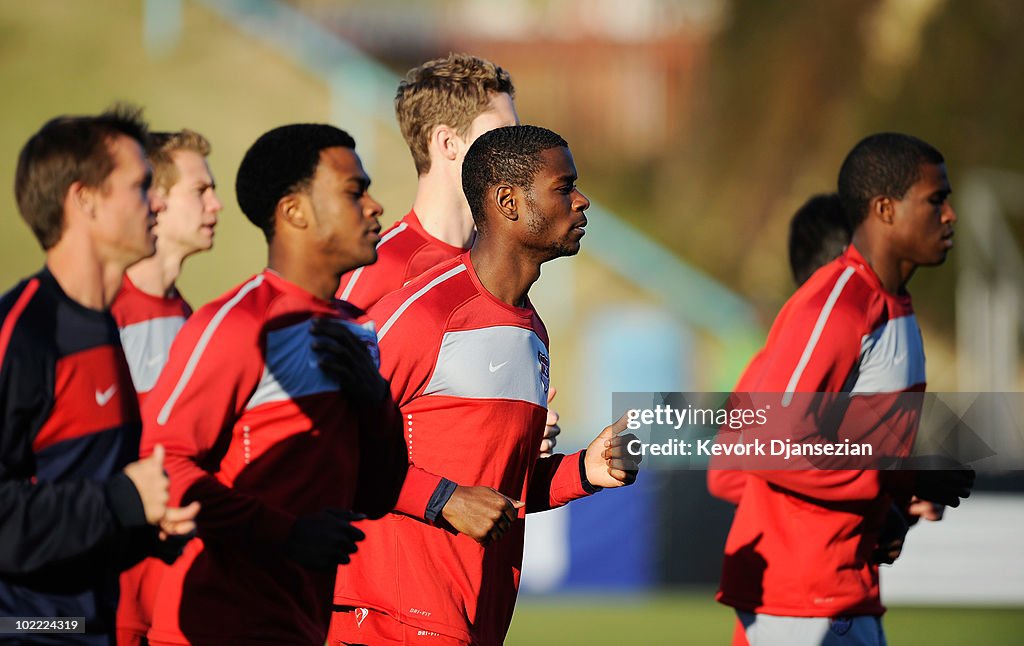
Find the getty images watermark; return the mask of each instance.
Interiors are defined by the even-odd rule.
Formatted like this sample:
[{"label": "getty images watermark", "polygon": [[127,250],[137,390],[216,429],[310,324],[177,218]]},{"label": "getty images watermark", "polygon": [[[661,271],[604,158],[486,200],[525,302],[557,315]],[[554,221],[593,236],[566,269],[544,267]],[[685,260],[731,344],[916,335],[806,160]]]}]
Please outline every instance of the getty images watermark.
[{"label": "getty images watermark", "polygon": [[[819,441],[809,442],[795,442],[790,438],[764,440],[751,433],[746,441],[722,441],[734,439],[726,433],[721,437],[688,440],[680,438],[670,438],[662,443],[646,443],[638,439],[631,440],[626,449],[633,456],[722,456],[765,456],[780,457],[785,460],[798,456],[874,456],[874,447],[868,442],[855,443],[847,439],[834,442]],[[712,424],[726,430],[754,429],[768,424],[768,407],[756,410],[746,409],[717,410],[688,408],[679,410],[666,405],[659,405],[652,409],[634,409],[627,412],[627,428],[636,431],[647,425],[667,425],[678,431],[685,426]],[[704,419],[720,421],[705,422]],[[687,419],[702,420],[692,422]]]},{"label": "getty images watermark", "polygon": [[616,418],[626,413],[627,428],[637,437],[626,446],[630,454],[645,457],[645,467],[659,469],[709,469],[766,470],[814,469],[947,469],[969,464],[977,470],[999,471],[1024,468],[1024,393],[927,393],[914,392],[878,394],[826,393],[615,393],[612,401]]}]

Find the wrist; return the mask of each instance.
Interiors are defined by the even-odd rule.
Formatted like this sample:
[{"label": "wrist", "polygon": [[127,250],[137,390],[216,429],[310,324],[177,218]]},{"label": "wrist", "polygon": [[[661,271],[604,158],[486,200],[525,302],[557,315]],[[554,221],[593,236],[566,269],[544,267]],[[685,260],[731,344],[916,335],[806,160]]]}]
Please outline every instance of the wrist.
[{"label": "wrist", "polygon": [[424,518],[429,522],[434,522],[444,515],[444,510],[458,487],[456,483],[442,477],[428,502]]},{"label": "wrist", "polygon": [[587,451],[581,451],[580,456],[578,461],[580,474],[580,478],[582,487],[589,495],[600,491],[602,487],[592,484],[588,476],[587,469]]},{"label": "wrist", "polygon": [[116,521],[122,529],[142,527],[148,525],[144,505],[139,492],[133,481],[122,472],[113,476],[105,483],[104,488],[108,505]]}]

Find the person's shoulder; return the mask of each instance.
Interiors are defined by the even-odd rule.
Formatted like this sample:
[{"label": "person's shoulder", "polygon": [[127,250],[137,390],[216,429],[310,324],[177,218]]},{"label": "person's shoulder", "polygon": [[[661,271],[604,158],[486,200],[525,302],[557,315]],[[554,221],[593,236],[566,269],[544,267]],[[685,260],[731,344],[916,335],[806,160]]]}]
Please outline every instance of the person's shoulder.
[{"label": "person's shoulder", "polygon": [[377,265],[383,261],[385,265],[398,264],[404,266],[410,257],[423,247],[428,246],[430,242],[421,229],[410,220],[410,214],[396,222],[383,233],[377,246],[378,258]]},{"label": "person's shoulder", "polygon": [[46,282],[46,277],[41,273],[22,280],[0,297],[0,361],[7,365],[9,357],[19,356],[28,364],[42,365],[44,357],[54,355],[59,352],[56,336],[58,297]]},{"label": "person's shoulder", "polygon": [[121,288],[111,305],[110,312],[117,324],[121,329],[137,324],[147,323],[155,319],[162,319],[174,317],[188,318],[192,313],[192,309],[172,285],[172,296],[157,296],[146,293],[130,282],[126,276]]},{"label": "person's shoulder", "polygon": [[248,329],[259,329],[272,302],[279,294],[267,280],[265,273],[260,273],[243,282],[196,310],[186,322],[183,330],[209,329],[220,329],[225,328],[238,332]]},{"label": "person's shoulder", "polygon": [[385,296],[368,310],[370,318],[376,321],[382,334],[386,331],[389,321],[393,325],[395,320],[400,317],[424,318],[433,321],[440,320],[445,312],[451,312],[476,293],[467,277],[467,268],[461,256],[440,264],[417,277],[401,288]]},{"label": "person's shoulder", "polygon": [[847,256],[841,256],[823,267],[809,278],[791,297],[784,308],[790,311],[790,315],[824,315],[830,318],[842,318],[848,322],[861,322],[866,319],[868,312],[877,296],[877,291],[865,275],[862,269],[857,267]]},{"label": "person's shoulder", "polygon": [[34,275],[20,281],[0,297],[0,319],[5,321],[12,316],[17,316],[24,312],[25,308],[34,301],[38,303],[46,298],[45,290],[40,295],[41,275]]},{"label": "person's shoulder", "polygon": [[5,338],[23,333],[55,329],[57,312],[62,305],[62,300],[69,300],[63,294],[53,277],[45,270],[22,280],[0,297],[0,324],[7,330]]}]

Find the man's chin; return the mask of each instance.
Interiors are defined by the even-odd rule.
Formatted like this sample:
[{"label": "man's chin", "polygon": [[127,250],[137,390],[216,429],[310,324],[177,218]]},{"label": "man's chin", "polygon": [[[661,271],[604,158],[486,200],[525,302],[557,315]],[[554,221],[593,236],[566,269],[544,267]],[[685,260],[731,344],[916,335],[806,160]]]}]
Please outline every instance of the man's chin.
[{"label": "man's chin", "polygon": [[150,240],[145,244],[141,245],[130,252],[126,253],[126,260],[129,266],[130,266],[140,261],[154,256],[156,252],[156,239],[150,236]]},{"label": "man's chin", "polygon": [[569,257],[577,255],[581,249],[581,245],[579,241],[565,243],[555,248],[556,258],[561,257]]},{"label": "man's chin", "polygon": [[932,267],[939,266],[945,263],[947,259],[948,255],[948,250],[944,250],[938,253],[927,261],[919,263],[920,266]]}]

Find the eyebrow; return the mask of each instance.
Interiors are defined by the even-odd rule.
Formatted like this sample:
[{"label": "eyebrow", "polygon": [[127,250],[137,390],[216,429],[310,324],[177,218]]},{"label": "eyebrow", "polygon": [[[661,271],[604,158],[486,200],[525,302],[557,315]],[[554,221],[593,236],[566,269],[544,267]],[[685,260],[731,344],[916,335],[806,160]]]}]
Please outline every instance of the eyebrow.
[{"label": "eyebrow", "polygon": [[357,184],[361,191],[366,191],[371,184],[371,180],[367,177],[363,176],[357,176],[355,177],[351,177],[346,180],[346,184]]},{"label": "eyebrow", "polygon": [[578,175],[570,173],[557,177],[555,181],[557,183],[561,183],[568,182],[573,183],[578,180]]}]

